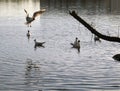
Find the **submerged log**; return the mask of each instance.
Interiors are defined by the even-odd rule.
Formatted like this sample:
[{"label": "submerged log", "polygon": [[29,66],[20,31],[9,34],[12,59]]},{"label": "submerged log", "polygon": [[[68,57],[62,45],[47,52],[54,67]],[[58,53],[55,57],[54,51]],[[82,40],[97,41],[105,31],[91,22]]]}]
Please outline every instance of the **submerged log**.
[{"label": "submerged log", "polygon": [[97,36],[102,39],[105,40],[113,42],[120,42],[120,38],[117,37],[104,35],[99,32],[95,29],[89,24],[79,16],[78,16],[76,12],[74,11],[71,12],[70,10],[69,13],[71,16],[72,16],[81,23],[90,31]]}]

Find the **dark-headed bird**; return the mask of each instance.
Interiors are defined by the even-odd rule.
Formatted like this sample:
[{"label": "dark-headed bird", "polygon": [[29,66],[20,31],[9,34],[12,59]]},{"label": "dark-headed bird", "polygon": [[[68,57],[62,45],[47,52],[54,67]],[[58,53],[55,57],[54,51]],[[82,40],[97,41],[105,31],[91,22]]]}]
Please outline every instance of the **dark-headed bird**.
[{"label": "dark-headed bird", "polygon": [[46,11],[46,9],[42,9],[38,11],[34,12],[32,18],[31,16],[30,18],[28,13],[24,8],[25,13],[27,14],[26,19],[26,23],[24,24],[28,25],[28,28],[30,26],[31,28],[31,22],[33,22],[34,21],[36,17],[40,15]]},{"label": "dark-headed bird", "polygon": [[30,36],[31,35],[29,29],[26,35],[29,40]]},{"label": "dark-headed bird", "polygon": [[34,47],[36,48],[37,47],[45,47],[42,45],[46,42],[37,42],[36,39],[34,39],[35,45]]},{"label": "dark-headed bird", "polygon": [[30,32],[29,29],[26,35],[28,37],[30,37]]},{"label": "dark-headed bird", "polygon": [[71,43],[72,46],[73,44],[74,49],[76,47],[78,42],[78,38],[76,36],[74,43]]},{"label": "dark-headed bird", "polygon": [[71,48],[75,48],[79,50],[77,51],[80,52],[80,40],[78,40],[77,36],[74,43],[72,43],[70,44],[74,47]]}]

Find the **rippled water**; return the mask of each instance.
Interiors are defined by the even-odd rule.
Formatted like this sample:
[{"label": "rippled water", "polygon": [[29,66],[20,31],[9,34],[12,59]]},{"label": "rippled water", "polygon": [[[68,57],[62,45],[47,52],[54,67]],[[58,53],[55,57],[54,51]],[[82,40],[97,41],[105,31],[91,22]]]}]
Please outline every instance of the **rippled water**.
[{"label": "rippled water", "polygon": [[[24,25],[25,19],[25,14],[23,10],[25,8],[29,10],[29,12],[32,7],[31,14],[34,10],[39,9],[39,1],[31,2],[28,0],[30,5],[26,6],[29,3],[25,3],[22,0],[22,3],[8,2],[0,2],[0,6],[5,8],[0,9],[2,13],[0,15],[0,74],[0,91],[39,91],[37,90],[46,91],[120,91],[120,63],[112,59],[112,56],[120,52],[119,50],[120,46],[119,43],[114,43],[102,40],[102,42],[94,43],[92,39],[92,35],[84,26],[79,23],[72,17],[68,13],[59,11],[58,10],[52,11],[46,11],[42,16],[32,23],[31,29]],[[81,12],[78,12],[79,15],[89,23],[94,22],[97,30],[107,35],[109,31],[110,36],[111,35],[117,36],[120,17],[119,15],[108,15],[104,14],[98,15],[91,15],[81,14]],[[76,49],[72,49],[70,43],[74,41],[75,37],[78,37],[81,41],[81,45],[80,54]],[[45,48],[40,48],[34,49],[34,39],[37,39],[37,41],[45,41]],[[26,34],[29,29],[31,33],[30,39],[26,38]],[[38,66],[32,68],[28,65],[32,60],[32,66]],[[7,9],[11,11],[7,15]],[[10,7],[8,8],[5,3]],[[36,5],[36,7],[32,8]]]}]

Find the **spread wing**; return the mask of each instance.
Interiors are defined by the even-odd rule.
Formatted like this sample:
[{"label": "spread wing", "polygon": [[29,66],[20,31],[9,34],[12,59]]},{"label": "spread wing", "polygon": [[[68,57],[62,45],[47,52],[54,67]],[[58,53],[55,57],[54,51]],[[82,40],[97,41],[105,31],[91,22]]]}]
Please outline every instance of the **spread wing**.
[{"label": "spread wing", "polygon": [[28,15],[28,13],[24,8],[25,13]]},{"label": "spread wing", "polygon": [[34,18],[35,18],[39,15],[40,15],[46,11],[46,9],[41,9],[41,10],[34,12],[33,17]]}]

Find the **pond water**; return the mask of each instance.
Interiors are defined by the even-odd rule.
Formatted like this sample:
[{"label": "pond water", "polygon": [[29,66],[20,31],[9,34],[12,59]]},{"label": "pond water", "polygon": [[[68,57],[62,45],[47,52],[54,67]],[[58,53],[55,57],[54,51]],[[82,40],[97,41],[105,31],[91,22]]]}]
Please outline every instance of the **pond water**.
[{"label": "pond water", "polygon": [[[79,17],[80,16],[90,24],[93,22],[95,28],[100,32],[107,35],[115,36],[119,36],[119,25],[120,17],[119,12],[116,8],[117,14],[113,12],[109,12],[109,10],[112,10],[112,6],[108,8],[105,8],[107,5],[107,1],[113,1],[111,0],[107,0],[105,3],[104,0],[99,0],[102,2],[96,1],[96,5],[94,4],[94,0],[90,1],[84,0],[80,0],[80,2],[76,3],[72,0],[70,2],[64,3],[60,4],[61,2],[58,4],[57,0],[55,0],[56,4],[55,5],[49,0],[49,3],[38,0],[0,0],[0,60],[0,91],[120,91],[120,63],[112,59],[112,56],[120,52],[119,47],[120,49],[120,43],[114,43],[102,40],[100,44],[99,42],[94,43],[92,35],[85,27],[68,14],[68,10],[72,10],[75,9],[78,13]],[[35,20],[32,24],[32,27],[28,27],[24,24],[26,15],[23,9],[25,9],[32,15],[33,12],[41,8],[47,8],[46,12]],[[79,52],[75,49],[71,48],[70,43],[74,41],[77,36],[80,40],[81,47]],[[45,41],[44,47],[34,49],[34,38],[38,41]],[[30,30],[31,35],[29,39],[25,36],[28,30]],[[62,9],[61,6],[57,7],[58,5],[62,5]],[[104,7],[102,6],[104,2]],[[77,8],[75,7],[77,3]],[[79,3],[81,6],[80,8]]]}]

